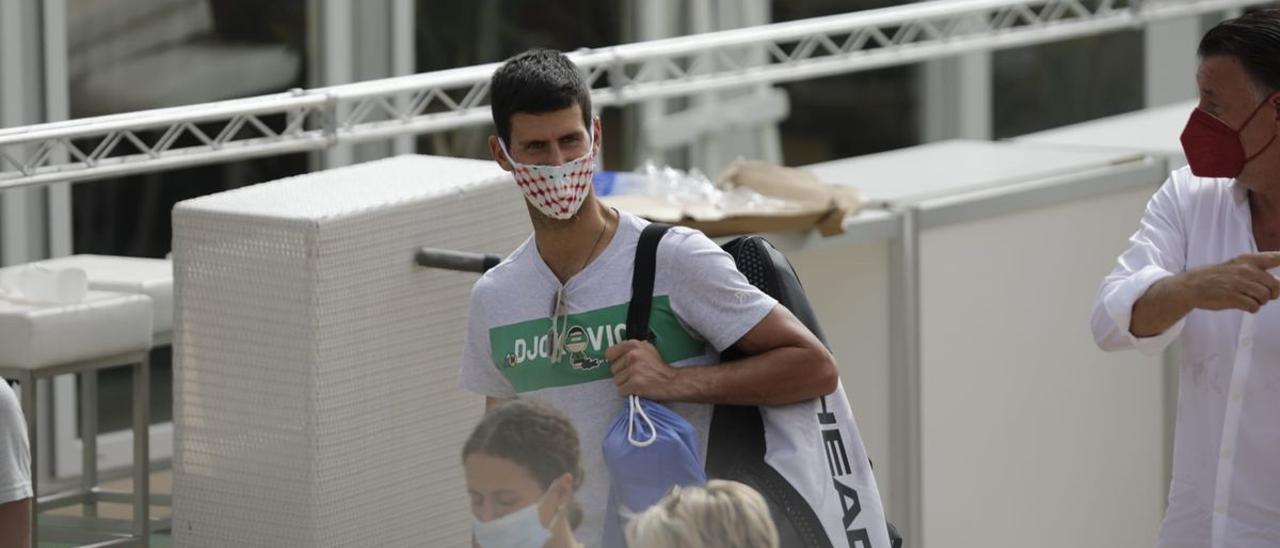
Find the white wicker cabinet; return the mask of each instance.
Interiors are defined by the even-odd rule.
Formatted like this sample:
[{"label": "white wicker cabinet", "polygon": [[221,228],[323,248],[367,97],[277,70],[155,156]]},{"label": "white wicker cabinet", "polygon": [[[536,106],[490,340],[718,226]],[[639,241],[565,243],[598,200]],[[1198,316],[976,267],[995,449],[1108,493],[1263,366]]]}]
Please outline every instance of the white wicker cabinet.
[{"label": "white wicker cabinet", "polygon": [[469,291],[477,275],[424,269],[413,263],[418,246],[508,254],[531,232],[524,202],[509,177],[492,162],[421,156],[403,156],[238,189],[182,202],[174,209],[175,323],[175,480],[173,532],[181,546],[467,546],[470,517],[459,459],[461,444],[482,411],[482,399],[456,388]]}]

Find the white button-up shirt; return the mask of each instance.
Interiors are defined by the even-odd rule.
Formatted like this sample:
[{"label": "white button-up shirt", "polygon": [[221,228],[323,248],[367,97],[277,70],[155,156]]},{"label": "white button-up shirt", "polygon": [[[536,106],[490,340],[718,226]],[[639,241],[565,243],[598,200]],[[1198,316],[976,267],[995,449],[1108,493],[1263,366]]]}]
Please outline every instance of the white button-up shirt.
[{"label": "white button-up shirt", "polygon": [[1173,480],[1158,543],[1159,548],[1280,548],[1280,303],[1273,301],[1253,315],[1238,310],[1218,311],[1195,310],[1167,331],[1155,337],[1137,338],[1130,334],[1131,311],[1135,302],[1158,280],[1195,267],[1223,263],[1238,256],[1257,252],[1246,191],[1230,179],[1195,178],[1186,167],[1175,172],[1150,201],[1138,229],[1114,271],[1104,280],[1092,313],[1092,329],[1097,345],[1108,351],[1136,348],[1145,354],[1158,354],[1180,335],[1183,346],[1175,435]]}]

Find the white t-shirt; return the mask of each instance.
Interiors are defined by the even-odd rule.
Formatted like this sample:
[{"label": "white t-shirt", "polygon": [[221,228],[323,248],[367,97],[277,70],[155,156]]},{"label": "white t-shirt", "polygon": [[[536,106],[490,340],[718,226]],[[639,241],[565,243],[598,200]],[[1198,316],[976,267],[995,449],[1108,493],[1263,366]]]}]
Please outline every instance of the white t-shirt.
[{"label": "white t-shirt", "polygon": [[[647,221],[620,211],[617,232],[601,255],[564,285],[569,325],[564,354],[558,363],[550,362],[548,340],[559,281],[542,259],[532,237],[477,282],[472,292],[467,337],[459,384],[464,389],[495,398],[524,397],[554,406],[570,417],[578,432],[586,476],[578,494],[584,510],[584,520],[574,535],[588,546],[600,546],[609,482],[601,447],[604,435],[623,406],[604,356],[609,347],[625,339],[625,327],[635,253],[640,234]],[[678,367],[719,363],[719,353],[734,344],[771,311],[777,302],[751,285],[735,266],[731,257],[700,232],[678,227],[665,234],[658,251],[651,323],[653,342],[666,362]],[[712,407],[706,404],[670,403],[697,431],[704,460]]]},{"label": "white t-shirt", "polygon": [[32,487],[30,475],[30,458],[26,425],[18,400],[14,392],[5,381],[0,380],[0,504],[21,500],[32,497]]}]

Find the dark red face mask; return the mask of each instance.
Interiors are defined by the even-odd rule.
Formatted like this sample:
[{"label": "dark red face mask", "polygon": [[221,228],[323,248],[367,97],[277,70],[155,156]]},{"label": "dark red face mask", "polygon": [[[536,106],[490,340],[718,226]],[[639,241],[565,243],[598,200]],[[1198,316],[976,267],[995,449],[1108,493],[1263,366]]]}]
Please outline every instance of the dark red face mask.
[{"label": "dark red face mask", "polygon": [[1271,97],[1267,97],[1250,115],[1239,129],[1232,128],[1220,119],[1197,107],[1192,113],[1188,123],[1181,136],[1181,144],[1193,174],[1199,177],[1216,178],[1235,178],[1242,172],[1245,165],[1267,150],[1276,139],[1275,134],[1261,150],[1246,158],[1246,152],[1240,137],[1240,131],[1244,129],[1261,110],[1271,102]]}]

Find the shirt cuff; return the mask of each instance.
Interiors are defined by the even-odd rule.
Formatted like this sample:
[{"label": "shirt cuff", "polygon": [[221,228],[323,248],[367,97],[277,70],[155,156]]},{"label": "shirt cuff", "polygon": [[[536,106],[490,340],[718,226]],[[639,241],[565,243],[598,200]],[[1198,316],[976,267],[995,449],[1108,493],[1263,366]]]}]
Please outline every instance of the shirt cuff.
[{"label": "shirt cuff", "polygon": [[722,353],[736,344],[771,313],[780,303],[769,294],[759,293],[762,297],[761,302],[752,308],[736,315],[735,319],[728,329],[723,330],[719,335],[718,339],[709,341],[718,353]]},{"label": "shirt cuff", "polygon": [[8,503],[22,500],[33,497],[31,484],[27,482],[22,482],[17,484],[5,487],[0,487],[0,504]]},{"label": "shirt cuff", "polygon": [[1156,265],[1149,265],[1133,274],[1112,290],[1105,300],[1105,309],[1119,331],[1120,330],[1134,348],[1146,355],[1157,355],[1178,337],[1186,321],[1185,316],[1161,334],[1149,337],[1135,337],[1131,331],[1132,311],[1134,304],[1157,282],[1174,274]]}]

